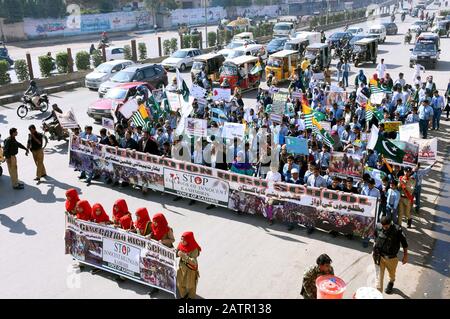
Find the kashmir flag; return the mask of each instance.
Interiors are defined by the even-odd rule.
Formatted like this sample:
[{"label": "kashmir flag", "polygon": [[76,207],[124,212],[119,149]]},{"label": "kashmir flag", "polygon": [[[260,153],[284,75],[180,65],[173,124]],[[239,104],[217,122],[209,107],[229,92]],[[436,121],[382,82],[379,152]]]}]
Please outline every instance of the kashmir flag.
[{"label": "kashmir flag", "polygon": [[253,75],[254,75],[262,71],[263,69],[260,62],[258,61],[252,69],[250,70],[250,74]]},{"label": "kashmir flag", "polygon": [[314,117],[312,120],[313,128],[313,132],[318,135],[322,138],[323,142],[331,148],[334,144],[335,143],[333,138],[332,137],[320,124]]},{"label": "kashmir flag", "polygon": [[144,129],[146,129],[150,123],[149,116],[145,107],[143,104],[141,104],[138,109],[133,115],[131,118],[133,122],[135,125],[140,126]]},{"label": "kashmir flag", "polygon": [[309,107],[309,104],[307,99],[306,96],[303,96],[302,99],[302,112],[304,116],[305,127],[314,129],[313,128],[312,119],[313,121],[313,111],[311,107]]},{"label": "kashmir flag", "polygon": [[371,93],[382,93],[393,94],[392,89],[389,88],[383,85],[380,85],[379,82],[375,81],[376,80],[371,80],[369,84],[369,86]]},{"label": "kashmir flag", "polygon": [[177,85],[178,90],[183,97],[183,98],[185,102],[189,102],[189,98],[190,92],[188,87],[186,83],[182,78],[180,73],[178,69],[176,69],[176,73]]}]

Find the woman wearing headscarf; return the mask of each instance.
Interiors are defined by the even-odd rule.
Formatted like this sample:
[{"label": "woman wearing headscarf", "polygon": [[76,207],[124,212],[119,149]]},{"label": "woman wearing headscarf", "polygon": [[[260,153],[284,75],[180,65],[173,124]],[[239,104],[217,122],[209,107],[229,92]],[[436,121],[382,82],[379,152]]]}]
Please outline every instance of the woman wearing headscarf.
[{"label": "woman wearing headscarf", "polygon": [[172,228],[168,226],[168,223],[165,217],[162,213],[158,213],[153,216],[151,226],[151,238],[160,242],[164,245],[170,248],[174,248],[173,244],[175,241]]},{"label": "woman wearing headscarf", "polygon": [[113,221],[116,226],[119,226],[119,219],[128,214],[130,214],[128,208],[126,201],[123,199],[117,199],[113,206]]},{"label": "woman wearing headscarf", "polygon": [[120,228],[127,231],[133,231],[134,229],[133,221],[132,218],[131,214],[126,214],[119,219],[119,228]]},{"label": "woman wearing headscarf", "polygon": [[91,221],[92,211],[92,209],[88,201],[86,200],[81,200],[77,202],[76,207],[76,218],[85,221]]},{"label": "woman wearing headscarf", "polygon": [[106,225],[111,224],[110,218],[109,217],[105,211],[103,207],[100,203],[95,203],[92,207],[92,212],[91,221],[96,222],[94,223],[102,224]]},{"label": "woman wearing headscarf", "polygon": [[147,236],[151,234],[151,229],[152,231],[151,225],[151,221],[148,212],[149,211],[145,208],[138,208],[136,211],[136,220],[135,224],[136,232],[139,235],[143,236]]},{"label": "woman wearing headscarf", "polygon": [[201,250],[194,237],[193,232],[185,232],[181,237],[181,241],[178,246],[177,251],[177,255],[180,259],[179,266],[177,273],[177,286],[181,299],[192,299],[196,297],[196,291],[199,275],[197,258]]},{"label": "woman wearing headscarf", "polygon": [[72,215],[76,215],[76,210],[75,210],[77,202],[80,200],[79,197],[78,193],[75,188],[74,190],[72,187],[72,189],[68,189],[66,192],[66,199],[65,206],[66,212],[67,212]]},{"label": "woman wearing headscarf", "polygon": [[355,87],[359,87],[361,83],[365,85],[367,85],[367,79],[366,75],[365,75],[363,70],[359,70],[359,74],[355,77]]},{"label": "woman wearing headscarf", "polygon": [[[150,238],[157,241],[161,243],[166,247],[173,248],[173,244],[175,241],[172,228],[169,227],[167,221],[165,217],[162,213],[158,213],[153,216],[151,227],[151,231]],[[149,295],[155,294],[160,290],[154,286],[150,291]]]}]

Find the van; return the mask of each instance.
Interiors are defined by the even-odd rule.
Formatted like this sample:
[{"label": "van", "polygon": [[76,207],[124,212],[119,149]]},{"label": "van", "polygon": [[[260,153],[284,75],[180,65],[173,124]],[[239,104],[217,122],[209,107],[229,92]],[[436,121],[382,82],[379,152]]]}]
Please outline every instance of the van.
[{"label": "van", "polygon": [[421,43],[433,43],[435,44],[437,49],[440,49],[440,39],[439,35],[431,32],[423,32],[425,33],[421,33],[417,39],[416,42]]},{"label": "van", "polygon": [[257,44],[248,44],[250,45],[245,45],[234,49],[227,55],[226,60],[234,59],[234,58],[247,55],[248,56],[252,56],[256,57],[261,56],[262,59],[265,60],[267,59],[267,53],[263,45]]},{"label": "van", "polygon": [[254,37],[252,32],[244,32],[237,34],[233,37],[233,41],[236,40],[254,40]]},{"label": "van", "polygon": [[295,27],[294,23],[290,22],[278,22],[280,23],[276,23],[273,28],[273,35],[277,37],[280,36],[291,36],[293,35],[295,31]]},{"label": "van", "polygon": [[373,25],[375,26],[371,26],[369,30],[369,34],[374,34],[378,35],[378,39],[379,43],[384,43],[386,39],[386,30],[385,26],[381,25]]},{"label": "van", "polygon": [[319,32],[312,32],[304,31],[300,31],[295,33],[295,38],[299,38],[308,40],[309,42],[309,44],[316,43],[320,43],[321,41],[321,33]]}]

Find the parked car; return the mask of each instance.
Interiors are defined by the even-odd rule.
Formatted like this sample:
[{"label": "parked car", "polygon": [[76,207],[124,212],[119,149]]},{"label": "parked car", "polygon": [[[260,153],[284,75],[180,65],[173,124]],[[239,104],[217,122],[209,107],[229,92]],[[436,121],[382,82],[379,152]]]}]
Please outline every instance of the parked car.
[{"label": "parked car", "polygon": [[270,41],[267,46],[267,52],[269,55],[279,51],[283,50],[285,43],[290,39],[286,37],[282,37],[284,38],[275,38]]},{"label": "parked car", "polygon": [[186,70],[187,67],[192,67],[193,63],[195,57],[201,55],[201,50],[194,48],[188,48],[184,49],[180,49],[175,52],[168,58],[162,61],[162,66],[167,70],[173,70],[178,69],[182,72]]},{"label": "parked car", "polygon": [[385,26],[386,30],[386,35],[397,35],[398,31],[398,28],[396,24],[392,22],[383,22],[385,23],[380,23]]},{"label": "parked car", "polygon": [[137,65],[131,66],[121,71],[116,74],[108,81],[101,84],[99,88],[99,96],[102,97],[112,88],[116,87],[122,84],[130,82],[146,82],[150,84],[156,88],[161,88],[168,85],[168,79],[166,70],[159,64],[146,64],[142,65]]},{"label": "parked car", "polygon": [[336,32],[331,35],[328,39],[328,44],[332,47],[330,48],[334,48],[344,40],[350,41],[353,36],[352,33],[348,32],[344,32],[340,31],[342,32]]},{"label": "parked car", "polygon": [[85,87],[92,89],[98,89],[102,83],[108,80],[118,72],[134,64],[134,62],[129,60],[115,60],[107,62],[101,64],[94,69],[94,71],[86,75],[85,80]]},{"label": "parked car", "polygon": [[105,49],[106,57],[106,61],[121,60],[125,59],[124,58],[124,48],[122,47],[108,47]]},{"label": "parked car", "polygon": [[109,90],[103,98],[96,101],[90,105],[87,111],[87,115],[92,118],[96,121],[101,121],[103,117],[108,118],[112,118],[111,110],[113,110],[123,104],[127,102],[129,98],[135,96],[137,91],[136,88],[141,85],[145,85],[151,92],[154,88],[146,82],[132,82],[130,83],[124,83],[117,86]]},{"label": "parked car", "polygon": [[347,32],[349,32],[353,34],[354,35],[356,35],[364,33],[364,31],[362,27],[351,27],[347,29]]}]

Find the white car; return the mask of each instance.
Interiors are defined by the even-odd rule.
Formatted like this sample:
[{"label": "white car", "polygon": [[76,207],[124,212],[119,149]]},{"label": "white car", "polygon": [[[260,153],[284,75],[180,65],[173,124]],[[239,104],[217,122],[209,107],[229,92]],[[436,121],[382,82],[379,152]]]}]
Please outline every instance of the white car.
[{"label": "white car", "polygon": [[128,67],[129,66],[134,64],[134,62],[129,60],[116,60],[107,62],[101,64],[94,69],[94,71],[86,75],[85,80],[85,87],[92,89],[99,89],[100,85],[110,79],[114,75],[118,72]]},{"label": "white car", "polygon": [[237,39],[232,41],[224,48],[227,49],[235,49],[235,48],[250,44],[255,44],[257,43],[253,40],[247,39]]},{"label": "white car", "polygon": [[235,49],[233,49],[227,54],[226,59],[227,60],[246,55],[250,56],[254,56],[256,57],[261,56],[263,60],[266,60],[268,56],[267,57],[267,52],[264,47],[263,45],[257,44],[249,44],[251,45],[242,46]]},{"label": "white car", "polygon": [[354,35],[361,34],[365,33],[364,32],[363,28],[359,27],[351,27],[347,29],[347,32],[349,32],[353,34]]},{"label": "white car", "polygon": [[125,59],[124,58],[124,48],[122,47],[109,47],[105,49],[106,55],[106,61],[121,60]]},{"label": "white car", "polygon": [[175,52],[168,58],[162,61],[162,66],[167,70],[174,70],[178,69],[182,72],[186,70],[187,67],[192,67],[194,60],[194,58],[202,54],[200,49],[193,48],[188,48],[184,49],[180,49]]}]

